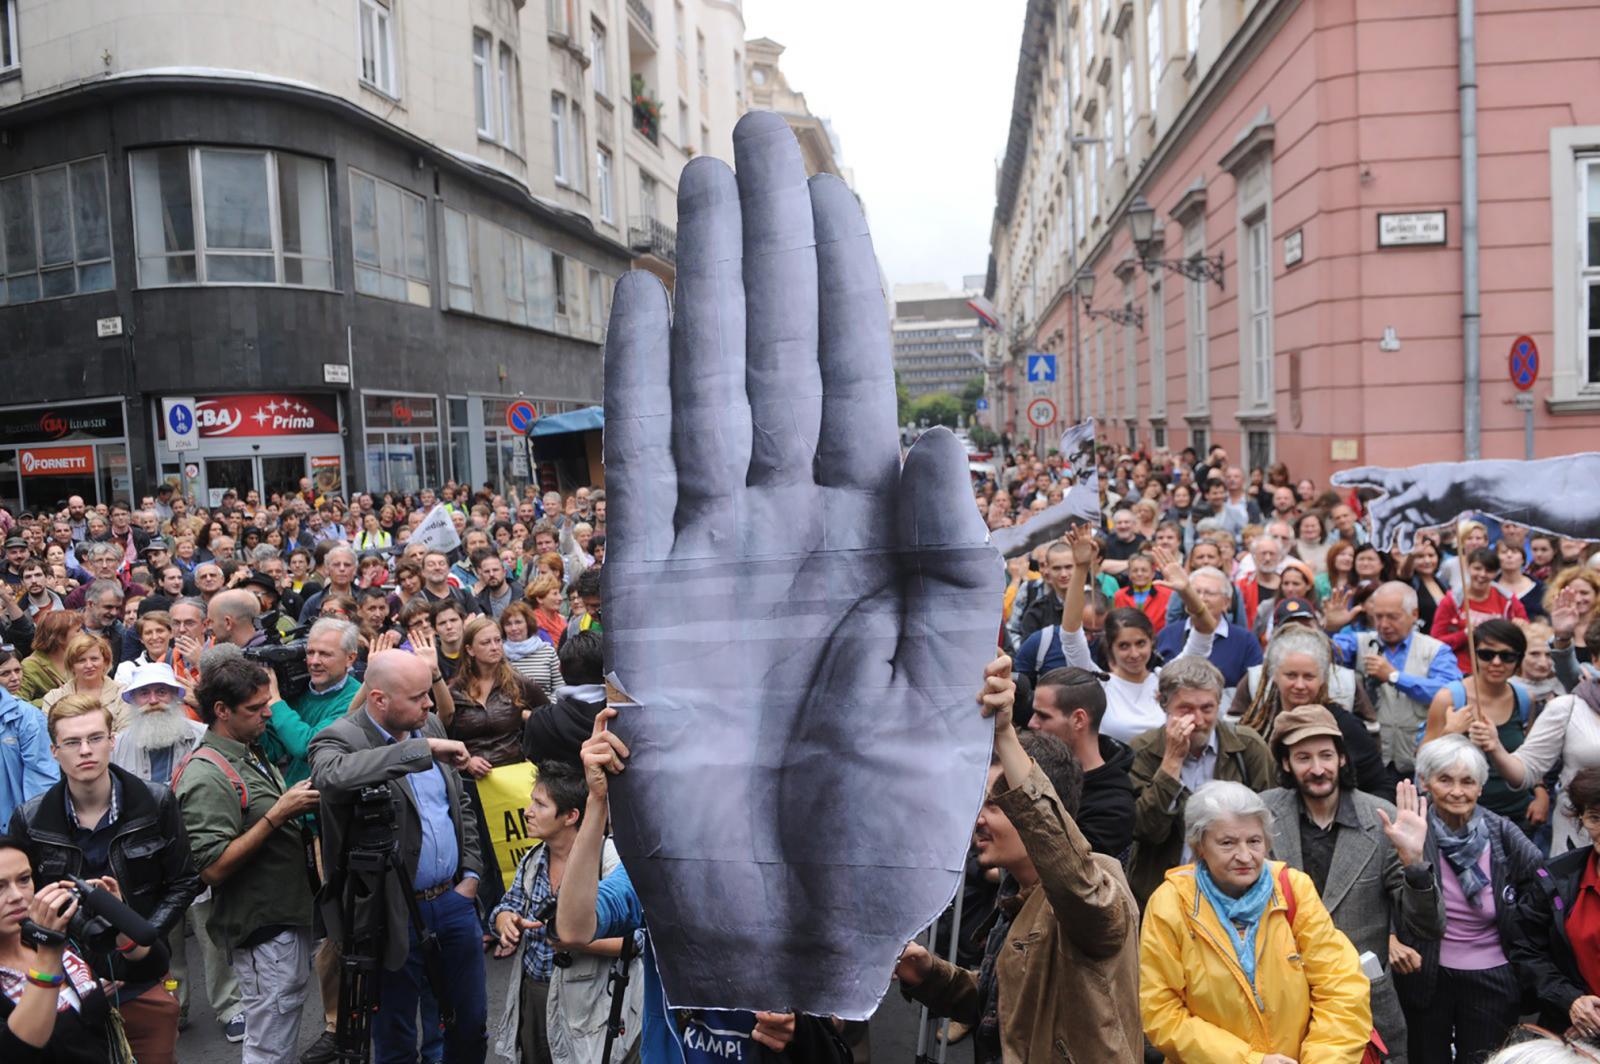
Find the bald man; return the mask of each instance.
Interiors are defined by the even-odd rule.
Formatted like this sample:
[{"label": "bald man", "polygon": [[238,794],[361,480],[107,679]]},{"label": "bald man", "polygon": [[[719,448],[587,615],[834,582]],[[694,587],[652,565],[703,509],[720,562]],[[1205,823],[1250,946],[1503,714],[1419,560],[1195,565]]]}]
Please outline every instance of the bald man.
[{"label": "bald man", "polygon": [[207,625],[216,644],[230,643],[241,648],[266,641],[266,634],[257,630],[256,620],[260,613],[259,601],[252,592],[236,588],[218,592],[207,604]]},{"label": "bald man", "polygon": [[[387,786],[397,819],[401,871],[387,873],[384,888],[387,933],[380,976],[380,1008],[373,1025],[373,1059],[377,1064],[416,1059],[418,995],[426,973],[420,950],[412,944],[406,894],[414,895],[423,923],[439,937],[444,977],[433,993],[453,1006],[456,1022],[446,1033],[445,1060],[482,1062],[487,1051],[485,968],[475,901],[483,857],[470,799],[459,775],[469,759],[464,743],[448,739],[432,708],[433,663],[406,652],[388,649],[371,656],[365,678],[366,701],[362,708],[322,729],[309,746],[312,779],[321,795],[321,819],[325,852],[345,853],[354,800],[363,787]],[[345,867],[331,868],[329,897],[343,896]],[[342,940],[341,914],[326,912],[330,939]]]}]

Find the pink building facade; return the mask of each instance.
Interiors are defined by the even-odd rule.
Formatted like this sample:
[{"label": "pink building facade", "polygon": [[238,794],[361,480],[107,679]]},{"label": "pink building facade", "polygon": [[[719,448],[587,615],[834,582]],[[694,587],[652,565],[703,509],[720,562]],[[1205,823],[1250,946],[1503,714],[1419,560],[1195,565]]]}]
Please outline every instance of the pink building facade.
[{"label": "pink building facade", "polygon": [[[1074,33],[1099,29],[1107,75],[1064,70],[1059,103],[1042,94],[1036,107],[1065,107],[1067,135],[1104,134],[1108,147],[1067,148],[1067,222],[1081,222],[1053,269],[1030,274],[1031,315],[1022,309],[1020,273],[1006,264],[1029,243],[1014,217],[996,212],[996,248],[1001,308],[1011,326],[990,378],[1015,380],[1028,351],[1058,352],[1060,383],[1042,388],[1018,380],[998,404],[1009,429],[1030,434],[1022,411],[1034,391],[1056,398],[1065,422],[1082,413],[1102,418],[1104,438],[1172,448],[1219,443],[1252,468],[1278,460],[1323,484],[1336,468],[1462,459],[1467,449],[1463,186],[1458,15],[1455,0],[1307,0],[1246,4],[1207,62],[1195,63],[1207,44],[1185,0],[1146,0],[1119,4],[1031,6],[1029,33],[1057,34],[1070,50]],[[1530,394],[1537,456],[1600,449],[1600,5],[1590,0],[1481,0],[1475,4],[1481,369],[1479,449],[1484,458],[1523,458],[1525,417],[1508,374],[1508,356],[1517,337],[1531,337],[1541,364]],[[1221,257],[1221,284],[1142,265],[1125,222],[1140,196],[1155,209],[1153,258]],[[1098,197],[1077,210],[1074,166],[1097,165]],[[1134,94],[1114,63],[1148,66],[1148,87]],[[1081,268],[1094,272],[1091,316],[1072,278]],[[1042,149],[1013,147],[1005,165],[1021,169]],[[1140,112],[1110,122],[1112,104]],[[1050,78],[1050,62],[1038,60],[1038,78]]]}]

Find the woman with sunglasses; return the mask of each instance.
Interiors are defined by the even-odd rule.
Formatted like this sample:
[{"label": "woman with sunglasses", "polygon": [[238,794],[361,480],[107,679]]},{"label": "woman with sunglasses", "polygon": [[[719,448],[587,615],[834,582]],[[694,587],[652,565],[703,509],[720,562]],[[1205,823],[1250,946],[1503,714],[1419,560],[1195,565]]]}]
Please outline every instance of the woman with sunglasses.
[{"label": "woman with sunglasses", "polygon": [[1501,771],[1491,751],[1495,746],[1509,754],[1524,743],[1532,698],[1521,682],[1513,679],[1527,650],[1526,636],[1520,627],[1506,619],[1494,618],[1479,623],[1474,630],[1476,665],[1473,676],[1447,684],[1432,701],[1422,743],[1450,734],[1465,734],[1490,759],[1490,771],[1479,801],[1483,807],[1523,827],[1532,794],[1521,786],[1520,777],[1512,781]]},{"label": "woman with sunglasses", "polygon": [[[1570,693],[1549,700],[1520,744],[1506,745],[1499,734],[1481,726],[1469,734],[1486,755],[1495,772],[1524,795],[1540,784],[1553,766],[1560,764],[1560,791],[1568,791],[1579,773],[1587,769],[1600,769],[1600,678],[1587,673]],[[1569,802],[1557,802],[1552,809],[1550,854],[1553,858],[1590,843],[1590,835],[1576,813],[1568,808]],[[1478,627],[1481,652],[1483,626]]]},{"label": "woman with sunglasses", "polygon": [[1564,789],[1565,811],[1583,830],[1587,842],[1550,861],[1546,875],[1538,876],[1536,888],[1521,897],[1516,915],[1521,935],[1511,943],[1510,956],[1538,996],[1541,1026],[1588,1039],[1600,1038],[1600,849],[1600,766],[1578,771]]}]

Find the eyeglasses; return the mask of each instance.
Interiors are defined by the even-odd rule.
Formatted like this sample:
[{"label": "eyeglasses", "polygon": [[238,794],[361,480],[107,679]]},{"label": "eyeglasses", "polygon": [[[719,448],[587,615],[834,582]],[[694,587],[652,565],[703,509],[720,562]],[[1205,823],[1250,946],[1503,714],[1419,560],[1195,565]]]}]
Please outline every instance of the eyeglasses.
[{"label": "eyeglasses", "polygon": [[1510,649],[1478,649],[1477,656],[1480,661],[1514,664],[1522,660],[1522,654]]},{"label": "eyeglasses", "polygon": [[56,744],[63,749],[70,751],[76,751],[96,748],[104,745],[111,740],[111,735],[104,733],[99,733],[82,738],[72,738],[61,740]]}]

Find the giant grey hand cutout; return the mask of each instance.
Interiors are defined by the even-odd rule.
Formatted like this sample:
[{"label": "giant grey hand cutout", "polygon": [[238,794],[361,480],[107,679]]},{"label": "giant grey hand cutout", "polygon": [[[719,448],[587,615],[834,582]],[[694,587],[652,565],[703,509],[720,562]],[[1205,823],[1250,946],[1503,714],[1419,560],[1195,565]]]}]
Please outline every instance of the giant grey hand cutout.
[{"label": "giant grey hand cutout", "polygon": [[777,115],[752,112],[735,128],[735,172],[711,157],[693,159],[680,178],[675,312],[657,279],[635,271],[618,284],[606,350],[605,452],[610,521],[603,601],[607,667],[634,702],[614,723],[633,755],[611,791],[616,841],[645,911],[669,1000],[674,1006],[779,1009],[863,1019],[877,1006],[901,947],[952,898],[984,787],[991,732],[974,699],[996,644],[1003,567],[973,507],[965,450],[946,429],[924,435],[901,467],[887,317],[870,236],[852,192],[831,175],[806,180],[796,140]]},{"label": "giant grey hand cutout", "polygon": [[1600,523],[1600,498],[1593,489],[1600,480],[1600,453],[1591,452],[1533,461],[1493,460],[1429,463],[1407,468],[1361,467],[1336,472],[1330,480],[1336,486],[1356,489],[1373,498],[1366,504],[1372,520],[1374,540],[1386,549],[1411,550],[1416,530],[1449,524],[1472,512],[1483,512],[1550,533],[1578,538],[1592,537]]}]

